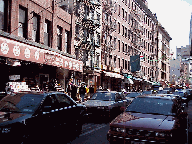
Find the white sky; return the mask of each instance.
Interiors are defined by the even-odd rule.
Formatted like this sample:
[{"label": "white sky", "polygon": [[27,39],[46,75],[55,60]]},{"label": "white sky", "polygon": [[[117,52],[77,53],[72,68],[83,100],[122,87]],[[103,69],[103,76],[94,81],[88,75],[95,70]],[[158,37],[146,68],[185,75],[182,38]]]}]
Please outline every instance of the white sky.
[{"label": "white sky", "polygon": [[175,56],[176,47],[179,47],[189,45],[189,40],[190,22],[192,10],[192,5],[191,5],[184,0],[147,0],[148,2],[148,7],[151,11],[152,13],[156,13],[157,18],[158,20],[165,29],[168,32],[172,39],[170,42],[171,53],[172,52],[174,52],[174,58]]}]

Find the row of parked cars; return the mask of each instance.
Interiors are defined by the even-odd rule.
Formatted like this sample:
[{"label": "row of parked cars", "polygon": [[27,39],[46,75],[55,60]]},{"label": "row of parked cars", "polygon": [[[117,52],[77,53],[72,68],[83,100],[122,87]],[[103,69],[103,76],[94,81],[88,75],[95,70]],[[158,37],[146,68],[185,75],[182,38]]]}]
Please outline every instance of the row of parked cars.
[{"label": "row of parked cars", "polygon": [[4,143],[9,143],[9,141],[14,140],[14,143],[18,142],[19,143],[29,140],[37,135],[42,135],[42,133],[50,133],[54,131],[61,131],[66,138],[72,135],[78,135],[81,133],[83,122],[87,117],[96,117],[101,116],[105,119],[111,118],[110,128],[107,134],[107,138],[110,143],[130,143],[135,144],[158,143],[166,143],[177,142],[177,140],[184,137],[186,126],[186,120],[187,114],[185,111],[184,97],[174,94],[154,94],[149,92],[149,94],[143,93],[124,93],[113,91],[98,91],[88,100],[78,105],[71,97],[64,93],[60,92],[23,92],[13,93],[2,98],[0,102],[0,129],[1,141]]}]

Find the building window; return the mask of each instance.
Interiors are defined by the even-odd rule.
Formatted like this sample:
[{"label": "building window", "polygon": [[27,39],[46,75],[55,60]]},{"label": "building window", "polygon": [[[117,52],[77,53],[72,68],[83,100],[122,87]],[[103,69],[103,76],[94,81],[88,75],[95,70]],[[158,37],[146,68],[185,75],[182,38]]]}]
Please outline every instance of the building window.
[{"label": "building window", "polygon": [[0,0],[0,30],[7,31],[5,32],[10,32],[10,28],[11,16],[10,12],[11,8],[11,5],[9,0]]},{"label": "building window", "polygon": [[124,36],[124,26],[122,24],[122,31],[123,29],[122,36]]},{"label": "building window", "polygon": [[44,27],[44,44],[47,46],[51,46],[51,22],[47,20],[45,20]]},{"label": "building window", "polygon": [[130,72],[130,61],[128,61],[128,69]]},{"label": "building window", "polygon": [[127,12],[125,10],[125,19],[127,22]]},{"label": "building window", "polygon": [[128,30],[128,39],[130,39],[130,36],[131,32],[132,31]]},{"label": "building window", "polygon": [[125,60],[125,68],[127,71],[127,60]]},{"label": "building window", "polygon": [[107,65],[107,55],[105,55],[105,65]]},{"label": "building window", "polygon": [[118,40],[119,50],[120,53],[120,40]]},{"label": "building window", "polygon": [[120,8],[121,6],[119,4],[119,9],[118,14],[120,17]]},{"label": "building window", "polygon": [[124,52],[124,42],[122,42],[122,52]]},{"label": "building window", "polygon": [[120,35],[120,23],[118,21],[118,32]]},{"label": "building window", "polygon": [[33,17],[33,21],[32,26],[33,24],[32,33],[32,40],[36,42],[40,42],[40,16],[36,14],[34,14]]},{"label": "building window", "polygon": [[123,20],[125,18],[124,15],[124,9],[122,8]]},{"label": "building window", "polygon": [[125,26],[125,38],[127,38],[127,28]]},{"label": "building window", "polygon": [[62,51],[62,27],[58,26],[57,27],[57,49],[61,51]]},{"label": "building window", "polygon": [[125,44],[125,53],[127,56],[127,44]]},{"label": "building window", "polygon": [[69,53],[70,54],[71,53],[70,48],[70,38],[69,31],[65,31],[65,53]]},{"label": "building window", "polygon": [[116,56],[114,56],[114,67],[116,67]]},{"label": "building window", "polygon": [[121,65],[120,64],[120,58],[118,58],[119,67],[119,69]]},{"label": "building window", "polygon": [[123,70],[124,68],[124,59],[122,59],[122,64],[123,62],[122,66],[123,64]]},{"label": "building window", "polygon": [[18,32],[18,36],[19,36],[23,37],[27,39],[27,9],[20,6],[19,9],[19,23]]}]

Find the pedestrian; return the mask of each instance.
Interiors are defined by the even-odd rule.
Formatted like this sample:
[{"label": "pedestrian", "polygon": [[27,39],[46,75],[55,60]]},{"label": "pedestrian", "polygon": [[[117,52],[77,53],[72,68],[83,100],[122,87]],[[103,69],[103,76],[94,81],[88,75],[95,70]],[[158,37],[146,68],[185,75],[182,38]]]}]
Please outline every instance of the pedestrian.
[{"label": "pedestrian", "polygon": [[90,99],[94,93],[94,89],[92,85],[89,87]]},{"label": "pedestrian", "polygon": [[72,82],[71,85],[71,98],[76,101],[77,101],[77,96],[76,98],[77,90],[76,84],[75,86]]},{"label": "pedestrian", "polygon": [[80,101],[84,102],[85,92],[86,94],[86,89],[84,83],[81,83],[81,87],[79,89],[79,93],[82,100]]}]

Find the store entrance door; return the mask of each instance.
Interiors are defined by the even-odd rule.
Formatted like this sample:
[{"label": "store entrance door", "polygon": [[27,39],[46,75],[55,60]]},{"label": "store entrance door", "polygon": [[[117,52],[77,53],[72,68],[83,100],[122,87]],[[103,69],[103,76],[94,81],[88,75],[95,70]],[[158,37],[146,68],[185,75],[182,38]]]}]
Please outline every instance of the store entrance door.
[{"label": "store entrance door", "polygon": [[41,90],[45,90],[46,86],[46,85],[49,81],[49,74],[41,74],[39,75],[40,79],[40,86]]}]

